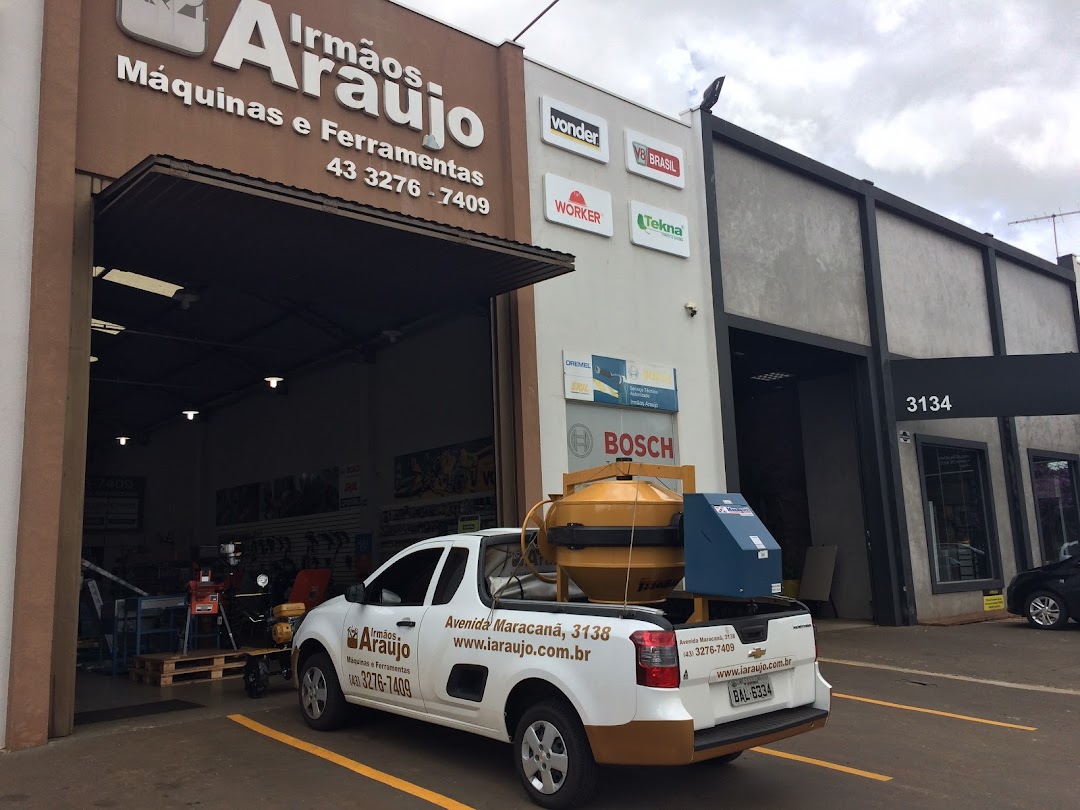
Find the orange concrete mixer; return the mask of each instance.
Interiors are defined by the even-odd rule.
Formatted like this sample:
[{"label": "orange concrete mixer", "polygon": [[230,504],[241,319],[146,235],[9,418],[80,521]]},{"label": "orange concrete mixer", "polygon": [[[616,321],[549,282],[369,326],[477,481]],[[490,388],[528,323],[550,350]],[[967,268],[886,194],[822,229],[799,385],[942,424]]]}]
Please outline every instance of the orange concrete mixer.
[{"label": "orange concrete mixer", "polygon": [[[568,601],[569,579],[575,583],[593,603],[644,604],[663,602],[684,577],[684,552],[681,525],[684,493],[694,492],[694,466],[678,467],[642,464],[621,460],[614,463],[564,475],[564,493],[535,505],[525,518],[521,538],[523,558],[534,575],[546,582],[556,582],[559,601]],[[532,530],[540,555],[557,568],[554,576],[540,572],[530,560],[528,546]],[[660,481],[681,481],[681,494]]]}]

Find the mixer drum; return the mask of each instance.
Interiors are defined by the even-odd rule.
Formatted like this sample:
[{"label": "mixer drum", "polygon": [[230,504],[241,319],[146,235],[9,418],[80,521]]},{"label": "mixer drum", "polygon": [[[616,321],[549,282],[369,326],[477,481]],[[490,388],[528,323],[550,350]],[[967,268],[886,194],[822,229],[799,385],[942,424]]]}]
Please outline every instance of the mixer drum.
[{"label": "mixer drum", "polygon": [[557,501],[547,516],[544,555],[560,566],[593,602],[610,603],[648,604],[663,601],[684,577],[684,555],[681,531],[682,496],[648,481],[616,479],[594,483]]}]

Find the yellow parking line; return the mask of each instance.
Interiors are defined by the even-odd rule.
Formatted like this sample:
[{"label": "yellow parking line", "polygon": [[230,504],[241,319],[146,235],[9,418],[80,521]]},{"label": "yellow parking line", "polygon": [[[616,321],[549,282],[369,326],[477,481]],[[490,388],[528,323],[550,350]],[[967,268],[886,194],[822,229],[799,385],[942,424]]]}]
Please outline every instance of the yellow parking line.
[{"label": "yellow parking line", "polygon": [[326,749],[283,733],[238,714],[228,715],[230,720],[260,734],[330,762],[360,775],[421,799],[447,810],[474,810],[469,806],[391,775],[387,774]]},{"label": "yellow parking line", "polygon": [[834,763],[762,747],[751,749],[760,753],[813,765],[881,782],[891,781],[893,777],[854,768]]},{"label": "yellow parking line", "polygon": [[1036,731],[1036,727],[1027,726],[986,719],[925,708],[883,701],[834,692],[832,697],[866,703],[880,706],[934,715],[977,723],[984,724],[1025,731]]}]

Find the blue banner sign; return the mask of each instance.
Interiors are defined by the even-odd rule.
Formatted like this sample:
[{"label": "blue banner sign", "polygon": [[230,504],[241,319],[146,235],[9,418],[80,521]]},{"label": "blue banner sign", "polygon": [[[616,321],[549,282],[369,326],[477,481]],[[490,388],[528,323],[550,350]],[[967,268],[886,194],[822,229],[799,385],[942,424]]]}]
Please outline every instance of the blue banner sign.
[{"label": "blue banner sign", "polygon": [[668,412],[678,412],[677,380],[675,368],[648,363],[577,352],[564,351],[564,393],[566,399],[585,401],[603,404]]}]

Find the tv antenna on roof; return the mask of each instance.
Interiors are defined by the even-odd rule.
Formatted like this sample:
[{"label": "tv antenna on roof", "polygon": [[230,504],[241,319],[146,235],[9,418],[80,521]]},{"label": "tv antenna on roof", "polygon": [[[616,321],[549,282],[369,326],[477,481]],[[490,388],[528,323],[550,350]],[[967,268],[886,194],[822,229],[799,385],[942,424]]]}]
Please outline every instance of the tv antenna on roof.
[{"label": "tv antenna on roof", "polygon": [[1010,222],[1007,224],[1013,225],[1029,223],[1039,221],[1051,220],[1053,228],[1055,248],[1054,258],[1057,259],[1060,254],[1058,246],[1058,242],[1056,226],[1057,219],[1072,215],[1080,214],[1080,209],[1071,211],[1054,213],[1047,215],[1038,216]]}]

